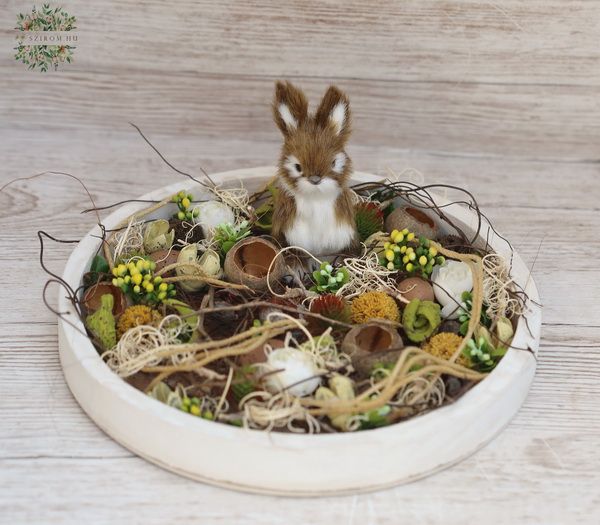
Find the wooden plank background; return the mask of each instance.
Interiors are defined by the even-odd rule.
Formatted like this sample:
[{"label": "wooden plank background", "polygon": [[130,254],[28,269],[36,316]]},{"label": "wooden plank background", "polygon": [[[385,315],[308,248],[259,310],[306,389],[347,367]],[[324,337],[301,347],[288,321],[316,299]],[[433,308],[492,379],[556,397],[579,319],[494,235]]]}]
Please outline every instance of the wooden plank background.
[{"label": "wooden plank background", "polygon": [[[45,278],[38,266],[37,230],[42,228],[62,238],[78,238],[92,226],[93,219],[78,212],[89,204],[77,183],[65,177],[47,177],[19,183],[0,193],[0,263],[3,275],[0,332],[0,523],[193,523],[213,524],[346,523],[598,523],[600,519],[600,346],[600,282],[597,269],[600,184],[600,2],[573,0],[441,1],[437,0],[377,1],[147,1],[61,2],[78,20],[79,40],[72,65],[44,74],[29,71],[12,59],[15,16],[31,8],[30,1],[0,1],[0,183],[48,170],[66,171],[82,178],[100,205],[132,197],[177,179],[127,124],[137,122],[176,166],[198,174],[200,165],[212,172],[274,163],[281,140],[268,111],[275,78],[289,78],[305,88],[313,101],[333,82],[350,93],[355,129],[350,150],[356,169],[383,174],[389,167],[412,178],[461,185],[474,192],[484,210],[531,266],[545,305],[538,373],[527,402],[515,420],[492,444],[459,465],[425,480],[376,494],[316,500],[299,500],[243,495],[190,482],[144,462],[108,439],[80,410],[64,383],[58,359],[55,320],[39,299]],[[50,245],[45,260],[60,273],[70,250],[69,245]]]}]

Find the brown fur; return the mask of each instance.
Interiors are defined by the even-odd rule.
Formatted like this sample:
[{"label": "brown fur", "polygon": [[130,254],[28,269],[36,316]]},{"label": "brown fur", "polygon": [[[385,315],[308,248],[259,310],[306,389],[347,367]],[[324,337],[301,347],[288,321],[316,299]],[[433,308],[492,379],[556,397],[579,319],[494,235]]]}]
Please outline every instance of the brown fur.
[{"label": "brown fur", "polygon": [[[296,205],[293,192],[297,184],[296,179],[290,176],[284,164],[289,155],[297,157],[302,169],[302,177],[318,176],[335,180],[340,187],[341,193],[333,204],[336,218],[341,223],[346,223],[354,226],[354,208],[348,183],[352,170],[352,163],[344,149],[351,132],[349,98],[335,86],[331,86],[324,96],[314,116],[308,113],[308,103],[303,92],[288,82],[277,82],[273,107],[274,120],[284,136],[284,140],[278,166],[278,177],[290,191],[280,191],[274,210],[272,235],[282,240],[287,230],[292,227],[296,214]],[[338,134],[329,117],[332,111],[339,102],[345,102],[346,114],[344,125]],[[280,114],[279,105],[285,103],[298,123],[297,128],[288,128]],[[333,172],[332,165],[335,157],[338,152],[343,152],[347,159],[342,173]]]}]

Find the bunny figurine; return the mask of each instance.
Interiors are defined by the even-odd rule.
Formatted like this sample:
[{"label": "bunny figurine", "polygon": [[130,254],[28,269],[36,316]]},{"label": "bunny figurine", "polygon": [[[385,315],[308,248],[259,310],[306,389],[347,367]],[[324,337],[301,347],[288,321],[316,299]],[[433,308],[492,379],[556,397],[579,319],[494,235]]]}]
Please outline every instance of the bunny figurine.
[{"label": "bunny figurine", "polygon": [[309,115],[307,99],[302,91],[288,82],[277,82],[273,107],[274,119],[284,138],[277,174],[279,193],[275,203],[272,225],[272,234],[277,238],[284,239],[288,244],[301,247],[316,255],[335,253],[350,249],[357,244],[357,233],[355,223],[353,198],[347,183],[353,167],[344,148],[350,134],[350,111],[348,97],[335,86],[329,87],[314,115]]}]

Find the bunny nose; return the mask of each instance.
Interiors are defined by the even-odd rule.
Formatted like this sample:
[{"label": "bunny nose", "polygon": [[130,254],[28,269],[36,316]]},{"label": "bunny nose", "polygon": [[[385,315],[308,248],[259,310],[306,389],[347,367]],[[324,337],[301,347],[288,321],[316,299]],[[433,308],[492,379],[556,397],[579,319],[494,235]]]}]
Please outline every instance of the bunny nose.
[{"label": "bunny nose", "polygon": [[321,177],[320,175],[312,175],[308,177],[309,182],[310,182],[315,185],[319,184],[320,183],[322,178]]}]

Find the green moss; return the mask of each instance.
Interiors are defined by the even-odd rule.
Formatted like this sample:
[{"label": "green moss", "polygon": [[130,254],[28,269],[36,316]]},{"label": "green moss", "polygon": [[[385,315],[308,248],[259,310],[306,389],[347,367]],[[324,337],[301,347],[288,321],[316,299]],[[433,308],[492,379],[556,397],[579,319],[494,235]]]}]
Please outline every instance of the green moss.
[{"label": "green moss", "polygon": [[402,317],[402,323],[407,336],[412,342],[422,342],[430,336],[441,323],[440,308],[438,304],[431,301],[422,301],[418,299],[413,299],[405,308]]},{"label": "green moss", "polygon": [[101,298],[101,305],[99,309],[93,313],[87,316],[85,323],[90,332],[96,337],[105,350],[112,349],[116,344],[116,328],[115,319],[112,311],[114,304],[114,298],[112,294],[104,294]]}]

